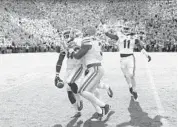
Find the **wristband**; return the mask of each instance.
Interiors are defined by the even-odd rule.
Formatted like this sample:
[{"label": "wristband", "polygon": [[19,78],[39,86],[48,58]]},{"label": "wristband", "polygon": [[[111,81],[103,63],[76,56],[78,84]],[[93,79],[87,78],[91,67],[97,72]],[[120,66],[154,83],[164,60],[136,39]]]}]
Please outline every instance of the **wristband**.
[{"label": "wristband", "polygon": [[59,76],[59,72],[56,72],[56,76]]}]

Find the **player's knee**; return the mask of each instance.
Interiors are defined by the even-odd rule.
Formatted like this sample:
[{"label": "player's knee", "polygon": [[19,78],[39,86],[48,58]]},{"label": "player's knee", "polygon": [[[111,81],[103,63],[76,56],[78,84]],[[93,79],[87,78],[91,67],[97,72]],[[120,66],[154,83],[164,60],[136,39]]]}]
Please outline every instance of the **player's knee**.
[{"label": "player's knee", "polygon": [[68,96],[69,100],[71,103],[72,104],[74,104],[76,101],[74,94],[72,91],[67,91]]},{"label": "player's knee", "polygon": [[68,84],[71,83],[71,78],[67,78],[66,81]]},{"label": "player's knee", "polygon": [[79,92],[80,95],[85,98],[86,97],[83,90]]},{"label": "player's knee", "polygon": [[129,76],[131,79],[134,79],[135,77],[133,73],[130,73]]},{"label": "player's knee", "polygon": [[128,73],[123,76],[127,79],[125,80],[128,80],[132,77],[129,76],[132,76]]},{"label": "player's knee", "polygon": [[78,87],[76,83],[70,83],[69,86],[70,86],[72,91],[76,94],[78,93]]},{"label": "player's knee", "polygon": [[66,86],[67,91],[72,91],[70,86],[68,85],[70,84],[66,85],[67,87]]},{"label": "player's knee", "polygon": [[133,74],[131,78],[133,81],[135,78],[135,76]]}]

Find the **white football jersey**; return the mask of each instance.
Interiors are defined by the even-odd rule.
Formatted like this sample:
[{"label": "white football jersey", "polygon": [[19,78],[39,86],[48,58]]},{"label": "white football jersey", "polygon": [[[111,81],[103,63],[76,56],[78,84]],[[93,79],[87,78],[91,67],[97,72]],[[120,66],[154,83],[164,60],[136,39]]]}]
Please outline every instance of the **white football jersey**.
[{"label": "white football jersey", "polygon": [[[67,69],[71,69],[78,65],[82,64],[82,63],[80,59],[78,60],[74,58],[68,58],[68,52],[69,48],[65,43],[61,43],[61,52],[65,52],[67,57],[67,62],[66,60],[67,64]],[[81,47],[81,44],[82,38],[76,38],[73,40],[74,41],[70,43],[74,43],[75,46],[77,46]]]},{"label": "white football jersey", "polygon": [[84,64],[86,65],[94,63],[101,63],[102,59],[101,43],[100,41],[93,37],[85,37],[82,41],[82,45],[89,45],[93,46],[91,48],[86,54],[83,59],[84,60]]},{"label": "white football jersey", "polygon": [[117,35],[119,38],[119,42],[118,42],[120,54],[132,54],[134,51],[135,43],[135,39],[137,39],[133,36],[127,35],[122,34],[124,33],[118,32]]}]

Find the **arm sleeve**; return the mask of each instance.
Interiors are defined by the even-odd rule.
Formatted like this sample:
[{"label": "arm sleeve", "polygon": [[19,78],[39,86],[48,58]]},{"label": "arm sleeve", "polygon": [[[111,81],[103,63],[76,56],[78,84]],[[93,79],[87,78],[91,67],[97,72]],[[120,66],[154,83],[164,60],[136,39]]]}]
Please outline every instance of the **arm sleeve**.
[{"label": "arm sleeve", "polygon": [[61,68],[63,61],[65,57],[65,52],[61,52],[58,59],[56,66],[56,73],[60,73]]},{"label": "arm sleeve", "polygon": [[112,39],[117,40],[119,39],[118,36],[107,32],[106,31],[105,35]]},{"label": "arm sleeve", "polygon": [[82,45],[80,50],[76,53],[74,54],[74,58],[79,59],[81,58],[91,49],[92,45]]},{"label": "arm sleeve", "polygon": [[147,57],[148,57],[148,53],[146,51],[144,47],[144,44],[140,41],[137,39],[136,38],[135,43],[141,51],[141,53],[142,53]]}]

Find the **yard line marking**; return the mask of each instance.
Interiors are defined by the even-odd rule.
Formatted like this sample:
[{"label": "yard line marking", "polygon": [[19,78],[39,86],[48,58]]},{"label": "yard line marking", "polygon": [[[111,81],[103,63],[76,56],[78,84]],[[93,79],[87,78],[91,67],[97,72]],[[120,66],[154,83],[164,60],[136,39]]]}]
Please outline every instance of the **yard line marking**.
[{"label": "yard line marking", "polygon": [[[42,73],[34,73],[32,74],[33,78],[28,80],[23,79],[26,80],[24,82],[20,82],[19,85],[15,85],[13,86],[0,91],[0,93],[6,92],[18,87],[23,86],[21,85],[25,86],[25,84],[32,81],[45,76],[49,75],[49,73],[47,73],[44,75],[40,77],[36,77],[38,76]],[[28,79],[28,76],[27,77]]]},{"label": "yard line marking", "polygon": [[147,73],[149,77],[151,89],[153,90],[154,97],[156,102],[158,113],[160,116],[164,116],[163,117],[161,120],[161,121],[163,124],[163,126],[168,127],[169,127],[169,124],[167,120],[165,118],[164,120],[165,114],[165,110],[162,105],[160,98],[158,94],[157,89],[154,82],[152,74],[149,67],[148,62],[146,62],[146,67]]}]

